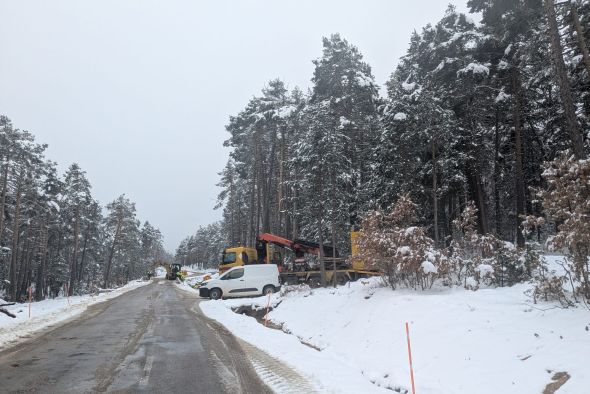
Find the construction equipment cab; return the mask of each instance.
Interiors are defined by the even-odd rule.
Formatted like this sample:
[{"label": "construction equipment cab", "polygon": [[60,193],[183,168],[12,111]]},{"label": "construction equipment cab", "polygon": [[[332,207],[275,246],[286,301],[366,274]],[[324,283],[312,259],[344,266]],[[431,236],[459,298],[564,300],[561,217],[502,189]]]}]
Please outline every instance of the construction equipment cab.
[{"label": "construction equipment cab", "polygon": [[217,278],[203,282],[199,290],[200,297],[208,297],[215,300],[223,297],[256,296],[271,294],[280,289],[280,281],[278,267],[274,264],[253,264],[236,267],[233,267]]},{"label": "construction equipment cab", "polygon": [[247,247],[236,247],[225,249],[222,254],[222,261],[219,267],[220,274],[234,267],[251,264],[255,264],[257,261],[257,253],[256,249]]}]

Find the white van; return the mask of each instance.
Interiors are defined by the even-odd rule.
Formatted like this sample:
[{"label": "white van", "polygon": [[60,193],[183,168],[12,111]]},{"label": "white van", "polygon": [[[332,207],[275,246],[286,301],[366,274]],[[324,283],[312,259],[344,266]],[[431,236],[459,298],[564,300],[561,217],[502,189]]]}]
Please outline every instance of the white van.
[{"label": "white van", "polygon": [[280,278],[277,265],[273,264],[254,264],[234,267],[227,271],[218,278],[209,280],[204,282],[199,289],[199,296],[214,299],[245,296],[256,296],[274,293],[280,289]]}]

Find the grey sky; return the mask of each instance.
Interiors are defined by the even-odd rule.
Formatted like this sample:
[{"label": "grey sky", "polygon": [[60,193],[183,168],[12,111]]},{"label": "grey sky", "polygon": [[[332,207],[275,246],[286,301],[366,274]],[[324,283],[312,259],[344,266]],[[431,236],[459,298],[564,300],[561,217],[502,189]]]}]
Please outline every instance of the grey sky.
[{"label": "grey sky", "polygon": [[[32,131],[40,142],[49,143],[47,157],[58,162],[62,171],[72,162],[78,162],[87,173],[93,187],[93,194],[104,205],[123,192],[136,203],[140,219],[147,219],[163,231],[167,249],[173,251],[183,237],[194,232],[197,227],[219,219],[222,214],[212,209],[217,195],[217,174],[224,166],[228,151],[221,145],[227,136],[224,128],[229,116],[241,110],[252,95],[257,95],[268,80],[281,77],[291,87],[308,88],[313,70],[311,60],[321,56],[321,37],[337,32],[358,47],[372,68],[378,83],[383,84],[407,48],[411,31],[440,20],[450,0],[303,0],[182,1],[178,0],[24,1],[0,0],[0,51],[0,113],[7,115],[17,127]],[[460,11],[466,10],[466,0],[454,1]]]}]

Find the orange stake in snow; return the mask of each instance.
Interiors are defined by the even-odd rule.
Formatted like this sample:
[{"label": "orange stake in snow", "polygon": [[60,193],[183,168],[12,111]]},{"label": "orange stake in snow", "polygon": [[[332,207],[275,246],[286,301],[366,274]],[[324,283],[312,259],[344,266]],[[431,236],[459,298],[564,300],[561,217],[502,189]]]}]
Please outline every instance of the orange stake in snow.
[{"label": "orange stake in snow", "polygon": [[268,295],[268,300],[266,309],[265,320],[265,328],[267,325],[268,315],[268,311],[270,306],[271,298],[271,294]]},{"label": "orange stake in snow", "polygon": [[31,285],[28,289],[29,295],[29,318],[31,318],[31,311],[32,295],[32,289]]},{"label": "orange stake in snow", "polygon": [[405,324],[407,337],[408,353],[409,357],[410,373],[412,388],[412,394],[415,394],[415,389],[414,376],[412,362],[411,348],[409,330],[409,326],[407,321]]}]

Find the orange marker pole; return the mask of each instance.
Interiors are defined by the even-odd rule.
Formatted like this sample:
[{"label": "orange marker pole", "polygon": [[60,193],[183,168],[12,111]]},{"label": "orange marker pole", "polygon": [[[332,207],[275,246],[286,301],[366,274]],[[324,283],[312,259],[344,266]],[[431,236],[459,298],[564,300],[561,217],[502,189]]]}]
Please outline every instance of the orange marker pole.
[{"label": "orange marker pole", "polygon": [[265,327],[267,326],[268,314],[268,312],[271,300],[271,294],[269,294],[268,297],[268,301],[266,309],[265,320]]},{"label": "orange marker pole", "polygon": [[32,288],[30,285],[28,289],[29,293],[29,318],[31,318],[31,311],[32,295]]},{"label": "orange marker pole", "polygon": [[409,327],[408,322],[405,323],[407,338],[408,352],[409,358],[410,372],[412,388],[412,394],[415,394],[415,389],[414,376],[412,362],[411,348],[409,331]]}]

